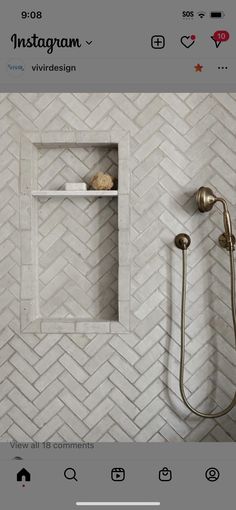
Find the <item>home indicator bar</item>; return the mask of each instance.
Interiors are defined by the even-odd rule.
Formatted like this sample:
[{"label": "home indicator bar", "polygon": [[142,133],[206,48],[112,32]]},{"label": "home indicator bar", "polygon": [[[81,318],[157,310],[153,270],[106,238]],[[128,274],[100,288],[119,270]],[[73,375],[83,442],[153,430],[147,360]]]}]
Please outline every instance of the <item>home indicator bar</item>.
[{"label": "home indicator bar", "polygon": [[148,506],[149,507],[153,507],[160,506],[160,502],[76,502],[76,505],[82,507],[99,507],[108,506],[121,507],[125,506],[134,507],[144,507]]}]

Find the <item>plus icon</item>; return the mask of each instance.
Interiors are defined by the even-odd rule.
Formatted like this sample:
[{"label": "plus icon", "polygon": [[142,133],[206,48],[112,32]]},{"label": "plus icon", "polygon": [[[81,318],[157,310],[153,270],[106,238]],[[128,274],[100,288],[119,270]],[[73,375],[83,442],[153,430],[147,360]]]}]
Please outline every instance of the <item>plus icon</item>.
[{"label": "plus icon", "polygon": [[151,39],[151,47],[155,49],[163,49],[165,46],[165,37],[162,35],[153,35]]}]

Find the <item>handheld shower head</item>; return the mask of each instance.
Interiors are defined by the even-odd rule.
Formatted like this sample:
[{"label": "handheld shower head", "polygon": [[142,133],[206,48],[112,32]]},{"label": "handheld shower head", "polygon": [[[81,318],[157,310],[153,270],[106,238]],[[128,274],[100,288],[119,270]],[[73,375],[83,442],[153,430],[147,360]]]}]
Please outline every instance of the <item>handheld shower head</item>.
[{"label": "handheld shower head", "polygon": [[212,190],[208,187],[200,187],[196,194],[196,199],[199,211],[203,213],[203,212],[207,212],[211,210],[216,202],[221,202],[223,205],[223,217],[225,232],[220,238],[220,245],[229,250],[234,250],[235,242],[235,238],[232,232],[232,224],[230,215],[227,203],[225,199],[221,197],[216,197]]},{"label": "handheld shower head", "polygon": [[[185,404],[189,411],[202,418],[216,419],[224,416],[236,407],[236,391],[234,392],[234,396],[230,403],[226,408],[216,412],[210,413],[203,412],[193,407],[188,398],[185,388],[185,362],[186,354],[185,352],[186,336],[185,332],[186,328],[186,309],[187,287],[187,255],[191,240],[189,236],[185,233],[180,233],[175,238],[175,244],[182,252],[182,285],[181,308],[181,325],[180,348],[180,361],[179,384],[180,393]],[[235,242],[235,238],[232,232],[232,227],[231,220],[226,200],[225,199],[216,197],[211,189],[207,187],[202,187],[197,191],[196,198],[199,211],[202,212],[210,211],[216,202],[221,202],[223,205],[223,216],[225,231],[220,237],[219,240],[221,246],[229,251],[230,265],[231,308],[235,340],[236,342],[236,333],[235,284],[235,267],[233,253]]]}]

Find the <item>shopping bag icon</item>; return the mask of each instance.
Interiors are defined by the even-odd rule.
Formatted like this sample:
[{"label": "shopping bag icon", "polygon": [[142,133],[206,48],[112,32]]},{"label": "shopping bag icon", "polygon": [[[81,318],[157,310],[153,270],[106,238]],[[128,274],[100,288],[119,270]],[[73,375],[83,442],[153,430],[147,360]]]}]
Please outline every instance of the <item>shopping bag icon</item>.
[{"label": "shopping bag icon", "polygon": [[162,482],[170,482],[172,479],[172,471],[166,467],[163,467],[159,472],[159,480]]}]

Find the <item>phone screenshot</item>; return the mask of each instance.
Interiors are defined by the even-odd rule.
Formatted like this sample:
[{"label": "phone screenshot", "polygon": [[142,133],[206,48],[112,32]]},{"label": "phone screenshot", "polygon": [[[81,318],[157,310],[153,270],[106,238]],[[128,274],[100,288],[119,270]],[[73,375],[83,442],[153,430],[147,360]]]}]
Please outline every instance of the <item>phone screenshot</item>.
[{"label": "phone screenshot", "polygon": [[234,1],[140,0],[68,0],[64,2],[53,0],[7,0],[2,7],[0,25],[0,510],[63,510],[90,509],[235,510],[236,434],[236,111],[236,5]]}]

